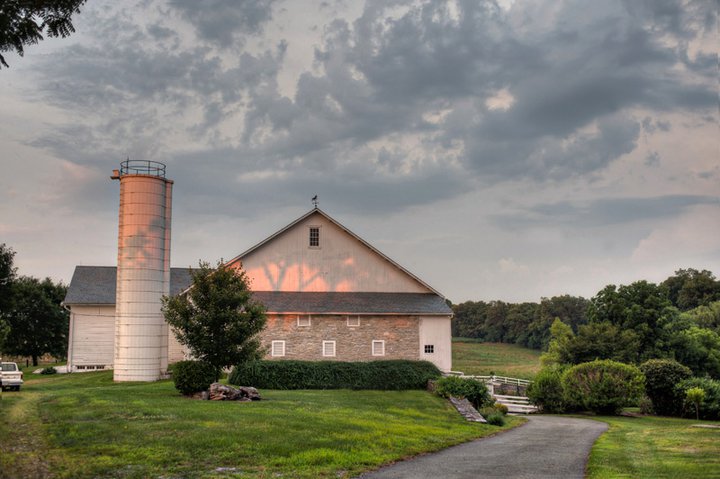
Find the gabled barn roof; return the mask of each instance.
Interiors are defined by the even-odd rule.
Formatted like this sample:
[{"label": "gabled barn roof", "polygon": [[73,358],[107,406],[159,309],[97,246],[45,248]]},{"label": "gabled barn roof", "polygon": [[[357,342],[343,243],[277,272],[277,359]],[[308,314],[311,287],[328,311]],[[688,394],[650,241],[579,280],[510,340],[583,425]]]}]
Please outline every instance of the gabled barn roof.
[{"label": "gabled barn roof", "polygon": [[[300,314],[322,314],[431,315],[451,315],[452,311],[441,296],[431,293],[365,293],[351,292],[347,293],[335,292],[275,292],[262,291],[254,293],[254,297],[263,304],[269,313]],[[114,305],[115,301],[117,268],[100,266],[77,266],[68,289],[64,304],[69,305]],[[170,295],[177,295],[190,286],[192,278],[188,268],[172,268]]]},{"label": "gabled barn roof", "polygon": [[365,314],[386,315],[451,315],[452,311],[443,298],[433,293],[387,293],[365,292],[276,292],[260,291],[253,294],[256,299],[264,304],[269,313],[302,314],[340,314],[361,315]]}]

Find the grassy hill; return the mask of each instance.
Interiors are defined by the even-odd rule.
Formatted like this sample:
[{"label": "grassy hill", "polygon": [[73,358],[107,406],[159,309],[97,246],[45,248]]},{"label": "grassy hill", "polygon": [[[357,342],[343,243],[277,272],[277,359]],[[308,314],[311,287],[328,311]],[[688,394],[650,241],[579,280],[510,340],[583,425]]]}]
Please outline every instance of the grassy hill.
[{"label": "grassy hill", "polygon": [[482,343],[472,339],[453,338],[453,358],[452,369],[473,375],[494,375],[531,379],[540,371],[540,351],[529,349],[516,345],[501,343]]},{"label": "grassy hill", "polygon": [[243,403],[191,400],[181,396],[169,380],[150,383],[113,383],[111,371],[47,376],[26,374],[26,384],[20,392],[4,392],[0,400],[0,479],[25,477],[84,478],[120,478],[175,477],[200,478],[319,478],[332,479],[354,477],[364,471],[417,454],[436,450],[494,433],[521,423],[522,419],[511,417],[503,428],[466,422],[448,402],[425,391],[361,391],[345,390],[261,391],[264,401]]}]

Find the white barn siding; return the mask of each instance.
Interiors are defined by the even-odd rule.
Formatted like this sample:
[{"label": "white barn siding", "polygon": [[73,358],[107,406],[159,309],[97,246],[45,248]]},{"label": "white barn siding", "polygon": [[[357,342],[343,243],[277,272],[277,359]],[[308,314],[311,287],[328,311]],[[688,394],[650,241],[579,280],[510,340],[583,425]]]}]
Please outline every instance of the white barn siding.
[{"label": "white barn siding", "polygon": [[[319,213],[306,218],[270,241],[242,257],[242,266],[251,280],[252,290],[259,291],[340,292],[429,293],[429,289]],[[317,249],[309,247],[309,227],[320,227],[320,245]]]},{"label": "white barn siding", "polygon": [[[452,364],[452,357],[451,317],[438,317],[426,316],[420,317],[419,336],[420,340],[419,349],[419,355],[420,359],[429,361],[433,363],[442,371],[450,371]],[[425,345],[433,345],[435,351],[431,354],[425,354]]]},{"label": "white barn siding", "polygon": [[188,357],[186,353],[185,347],[180,344],[176,338],[172,328],[168,327],[169,332],[168,339],[168,363],[171,364],[184,360]]},{"label": "white barn siding", "polygon": [[68,357],[68,364],[71,371],[77,370],[77,366],[104,366],[108,368],[112,367],[113,361],[115,326],[115,306],[97,306],[75,305],[71,309],[70,324],[71,346]]}]

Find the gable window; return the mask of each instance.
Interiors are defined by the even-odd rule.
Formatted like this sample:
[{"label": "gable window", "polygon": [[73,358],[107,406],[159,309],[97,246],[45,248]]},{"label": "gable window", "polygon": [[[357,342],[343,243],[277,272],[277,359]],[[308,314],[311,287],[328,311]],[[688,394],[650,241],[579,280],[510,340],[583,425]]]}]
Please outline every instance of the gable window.
[{"label": "gable window", "polygon": [[425,346],[424,344],[424,353],[427,354],[434,354],[434,345],[430,344],[431,345],[426,344]]},{"label": "gable window", "polygon": [[320,248],[320,227],[311,226],[309,229],[309,248]]},{"label": "gable window", "polygon": [[322,346],[322,355],[325,357],[335,357],[336,355],[336,342],[334,341],[323,341]]},{"label": "gable window", "polygon": [[360,317],[358,316],[348,316],[347,319],[347,326],[350,327],[359,327],[360,325]]},{"label": "gable window", "polygon": [[385,341],[383,340],[373,340],[372,343],[372,356],[384,356],[385,354]]},{"label": "gable window", "polygon": [[271,346],[271,356],[276,357],[281,357],[285,356],[285,341],[283,340],[278,340],[276,341],[272,341]]},{"label": "gable window", "polygon": [[298,316],[297,319],[297,326],[300,327],[307,327],[311,326],[311,317],[309,316]]}]

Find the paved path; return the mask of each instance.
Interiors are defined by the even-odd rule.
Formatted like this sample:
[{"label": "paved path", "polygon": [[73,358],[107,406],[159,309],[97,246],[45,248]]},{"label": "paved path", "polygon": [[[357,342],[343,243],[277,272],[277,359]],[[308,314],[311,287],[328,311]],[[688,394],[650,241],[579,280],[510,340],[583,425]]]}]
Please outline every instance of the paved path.
[{"label": "paved path", "polygon": [[591,448],[598,436],[608,428],[607,424],[595,420],[531,415],[527,424],[495,436],[452,447],[439,452],[400,462],[360,476],[363,479],[415,479],[430,478],[437,479],[524,478],[583,478],[585,465]]}]

